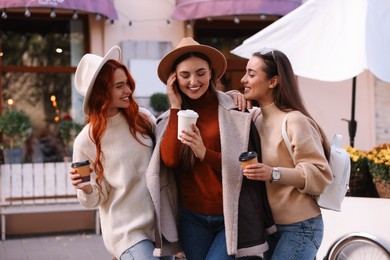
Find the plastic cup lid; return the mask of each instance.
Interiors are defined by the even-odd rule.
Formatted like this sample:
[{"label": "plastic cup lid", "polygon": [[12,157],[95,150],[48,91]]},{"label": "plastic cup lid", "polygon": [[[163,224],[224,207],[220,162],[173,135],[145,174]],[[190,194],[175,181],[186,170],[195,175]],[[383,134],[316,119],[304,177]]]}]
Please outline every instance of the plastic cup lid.
[{"label": "plastic cup lid", "polygon": [[245,152],[240,155],[239,157],[239,161],[247,161],[257,157],[258,155],[257,153],[253,151],[248,151],[250,152]]},{"label": "plastic cup lid", "polygon": [[197,118],[199,117],[198,113],[192,110],[188,109],[186,110],[180,110],[177,114],[178,116],[182,116],[187,117]]},{"label": "plastic cup lid", "polygon": [[72,169],[73,168],[83,166],[88,165],[90,164],[89,160],[85,160],[87,161],[76,162],[71,164]]}]

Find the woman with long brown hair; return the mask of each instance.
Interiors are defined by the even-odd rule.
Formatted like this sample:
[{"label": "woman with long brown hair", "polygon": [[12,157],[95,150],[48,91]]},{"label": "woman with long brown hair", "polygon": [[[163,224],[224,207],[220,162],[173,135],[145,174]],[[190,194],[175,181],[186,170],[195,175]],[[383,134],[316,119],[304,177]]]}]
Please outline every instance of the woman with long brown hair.
[{"label": "woman with long brown hair", "polygon": [[[314,259],[323,237],[323,222],[320,208],[313,197],[320,195],[332,181],[332,174],[328,163],[329,153],[329,143],[323,131],[305,108],[293,70],[289,60],[283,52],[271,49],[265,49],[253,54],[246,66],[246,72],[241,81],[244,87],[244,97],[248,100],[255,100],[260,105],[260,109],[252,109],[252,113],[261,138],[261,146],[263,163],[249,165],[244,170],[244,175],[250,180],[267,181],[267,192],[270,205],[277,228],[277,232],[269,236],[267,241],[271,248],[265,253],[265,259]],[[282,123],[286,123],[287,135],[291,141],[292,159],[289,153],[282,136]]]},{"label": "woman with long brown hair", "polygon": [[76,69],[75,80],[76,90],[84,96],[83,109],[87,124],[75,139],[73,153],[73,162],[91,161],[91,183],[83,186],[81,178],[76,169],[71,170],[71,177],[72,183],[77,190],[77,195],[81,204],[88,208],[99,207],[103,239],[107,249],[116,259],[159,259],[153,256],[154,244],[154,215],[152,203],[146,185],[145,174],[154,146],[155,117],[145,109],[139,107],[132,95],[135,89],[135,82],[126,67],[120,61],[120,48],[114,45],[104,57],[91,54],[84,55]]},{"label": "woman with long brown hair", "polygon": [[[253,198],[252,193],[245,193],[250,190],[243,177],[239,160],[239,155],[248,149],[251,120],[250,114],[238,111],[233,96],[216,90],[217,82],[225,72],[227,65],[226,59],[222,53],[213,47],[201,44],[189,37],[181,40],[177,47],[163,57],[158,66],[159,79],[167,86],[167,93],[170,103],[170,109],[160,116],[156,128],[156,147],[146,174],[147,182],[156,210],[157,226],[156,247],[162,252],[179,241],[183,246],[185,257],[189,260],[217,259],[224,260],[253,256],[260,257],[267,248],[264,237],[266,230],[272,232],[274,227],[271,216],[262,209],[268,206],[265,196]],[[178,111],[188,109],[197,112],[199,117],[191,129],[178,132]]]}]

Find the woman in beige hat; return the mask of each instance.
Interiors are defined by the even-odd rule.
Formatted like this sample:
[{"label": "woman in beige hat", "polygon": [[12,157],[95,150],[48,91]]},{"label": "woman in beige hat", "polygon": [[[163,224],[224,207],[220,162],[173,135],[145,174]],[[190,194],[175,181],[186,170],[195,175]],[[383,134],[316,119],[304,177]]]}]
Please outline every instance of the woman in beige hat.
[{"label": "woman in beige hat", "polygon": [[78,65],[75,75],[76,90],[84,97],[83,108],[87,124],[74,141],[73,162],[91,161],[91,184],[81,185],[81,178],[76,169],[71,170],[71,177],[72,183],[77,190],[77,195],[81,204],[88,208],[99,207],[103,240],[108,251],[117,259],[160,259],[153,256],[155,231],[154,227],[155,221],[152,203],[146,185],[145,174],[154,146],[154,140],[155,118],[149,111],[138,106],[132,95],[135,89],[135,82],[126,67],[120,61],[120,48],[114,45],[104,57],[92,54],[85,54]]},{"label": "woman in beige hat", "polygon": [[[248,150],[248,139],[251,121],[251,114],[239,112],[231,96],[215,89],[217,80],[225,73],[227,64],[224,55],[216,49],[206,45],[199,44],[191,38],[184,38],[176,48],[163,57],[158,67],[158,76],[167,86],[167,93],[170,103],[170,110],[161,115],[157,121],[156,144],[147,173],[147,182],[156,210],[158,235],[156,239],[157,252],[163,253],[179,240],[183,246],[186,259],[217,259],[221,260],[250,256],[260,256],[267,248],[263,234],[266,216],[259,207],[260,213],[248,212],[256,208],[251,200],[244,200],[240,189],[243,184],[242,170],[238,158],[241,153]],[[191,131],[178,132],[178,111],[187,109],[195,111],[199,116]],[[243,221],[243,217],[248,217],[251,222]]]}]

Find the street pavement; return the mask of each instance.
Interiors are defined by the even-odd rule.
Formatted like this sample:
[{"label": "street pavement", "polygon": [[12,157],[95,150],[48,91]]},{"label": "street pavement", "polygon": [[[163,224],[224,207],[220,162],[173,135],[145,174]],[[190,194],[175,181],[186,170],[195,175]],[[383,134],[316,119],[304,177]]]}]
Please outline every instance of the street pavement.
[{"label": "street pavement", "polygon": [[68,234],[66,235],[45,236],[33,237],[20,237],[10,238],[4,241],[0,241],[0,260],[66,260],[70,259],[79,260],[112,260],[112,257],[105,248],[101,235],[89,234]]}]

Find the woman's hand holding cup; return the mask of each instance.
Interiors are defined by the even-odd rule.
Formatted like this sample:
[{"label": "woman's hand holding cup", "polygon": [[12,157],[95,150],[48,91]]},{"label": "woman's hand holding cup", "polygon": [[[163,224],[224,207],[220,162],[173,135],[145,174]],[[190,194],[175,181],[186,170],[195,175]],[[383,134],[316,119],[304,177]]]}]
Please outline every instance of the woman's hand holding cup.
[{"label": "woman's hand holding cup", "polygon": [[92,191],[92,187],[90,183],[90,175],[92,171],[89,166],[89,161],[82,161],[84,162],[80,162],[72,163],[71,168],[72,166],[71,172],[70,170],[72,184],[76,189],[80,189],[84,191],[85,193],[90,194]]}]

